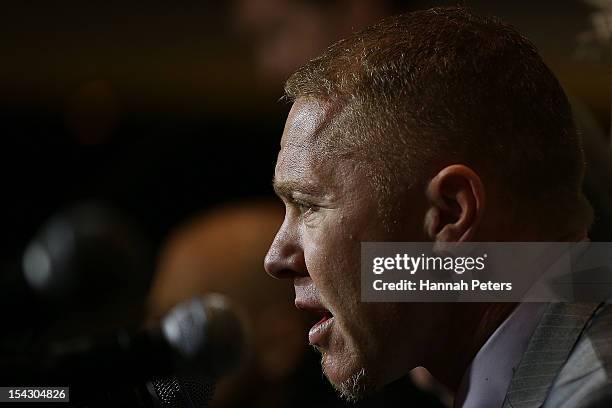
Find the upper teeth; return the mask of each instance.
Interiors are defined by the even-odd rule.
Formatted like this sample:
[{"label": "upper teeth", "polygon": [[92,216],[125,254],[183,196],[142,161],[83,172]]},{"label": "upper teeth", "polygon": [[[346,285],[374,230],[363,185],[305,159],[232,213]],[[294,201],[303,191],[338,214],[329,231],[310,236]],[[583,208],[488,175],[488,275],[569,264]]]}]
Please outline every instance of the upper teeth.
[{"label": "upper teeth", "polygon": [[329,317],[329,318],[311,328],[310,333],[311,334],[317,333],[318,332],[328,327],[332,322],[333,317]]}]

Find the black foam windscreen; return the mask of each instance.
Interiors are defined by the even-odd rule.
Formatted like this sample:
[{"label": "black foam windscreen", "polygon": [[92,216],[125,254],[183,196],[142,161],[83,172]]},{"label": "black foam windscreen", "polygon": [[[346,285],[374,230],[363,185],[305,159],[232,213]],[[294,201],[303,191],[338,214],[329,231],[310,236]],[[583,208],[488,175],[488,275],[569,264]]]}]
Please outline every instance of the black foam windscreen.
[{"label": "black foam windscreen", "polygon": [[160,408],[206,408],[214,393],[214,383],[211,379],[199,377],[194,377],[186,375],[173,375],[173,376],[155,379],[146,385],[153,399],[154,406]]}]

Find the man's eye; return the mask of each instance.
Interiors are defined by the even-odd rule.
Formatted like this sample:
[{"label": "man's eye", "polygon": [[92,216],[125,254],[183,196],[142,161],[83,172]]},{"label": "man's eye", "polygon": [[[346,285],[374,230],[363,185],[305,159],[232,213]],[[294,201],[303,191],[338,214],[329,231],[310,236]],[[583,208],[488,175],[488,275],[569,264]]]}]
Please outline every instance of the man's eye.
[{"label": "man's eye", "polygon": [[298,200],[294,200],[294,203],[299,210],[300,212],[303,216],[308,215],[318,210],[318,207],[310,203]]}]

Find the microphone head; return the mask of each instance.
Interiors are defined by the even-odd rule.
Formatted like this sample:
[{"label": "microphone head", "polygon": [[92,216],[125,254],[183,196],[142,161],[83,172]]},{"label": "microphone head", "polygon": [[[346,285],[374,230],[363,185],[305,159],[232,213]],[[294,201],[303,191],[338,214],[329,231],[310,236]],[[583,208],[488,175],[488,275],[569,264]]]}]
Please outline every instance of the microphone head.
[{"label": "microphone head", "polygon": [[162,408],[182,408],[186,407],[201,408],[206,408],[214,393],[214,382],[207,378],[195,378],[187,376],[171,376],[168,377],[156,379],[146,385],[152,398],[155,407]]},{"label": "microphone head", "polygon": [[52,217],[40,230],[24,251],[22,262],[23,274],[30,288],[39,296],[54,303],[69,302],[71,306],[98,305],[104,299],[111,297],[132,303],[135,298],[144,298],[150,284],[153,258],[141,233],[119,212],[96,202],[84,202]]},{"label": "microphone head", "polygon": [[195,297],[176,306],[162,319],[161,328],[163,335],[170,346],[182,361],[177,362],[177,366],[188,367],[190,371],[206,373],[214,378],[236,369],[247,354],[247,336],[244,321],[236,307],[232,305],[228,298],[219,294],[208,294],[201,297]]}]

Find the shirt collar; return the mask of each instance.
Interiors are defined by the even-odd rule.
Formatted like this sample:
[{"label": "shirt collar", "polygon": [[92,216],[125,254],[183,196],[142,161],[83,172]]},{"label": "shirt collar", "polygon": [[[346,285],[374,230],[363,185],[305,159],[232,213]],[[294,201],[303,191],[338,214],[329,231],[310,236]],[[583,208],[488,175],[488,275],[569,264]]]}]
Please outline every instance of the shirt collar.
[{"label": "shirt collar", "polygon": [[547,303],[521,303],[515,309],[488,339],[478,352],[462,379],[456,399],[455,406],[465,408],[488,407],[501,407],[514,372],[518,366],[530,339],[546,307]]}]

